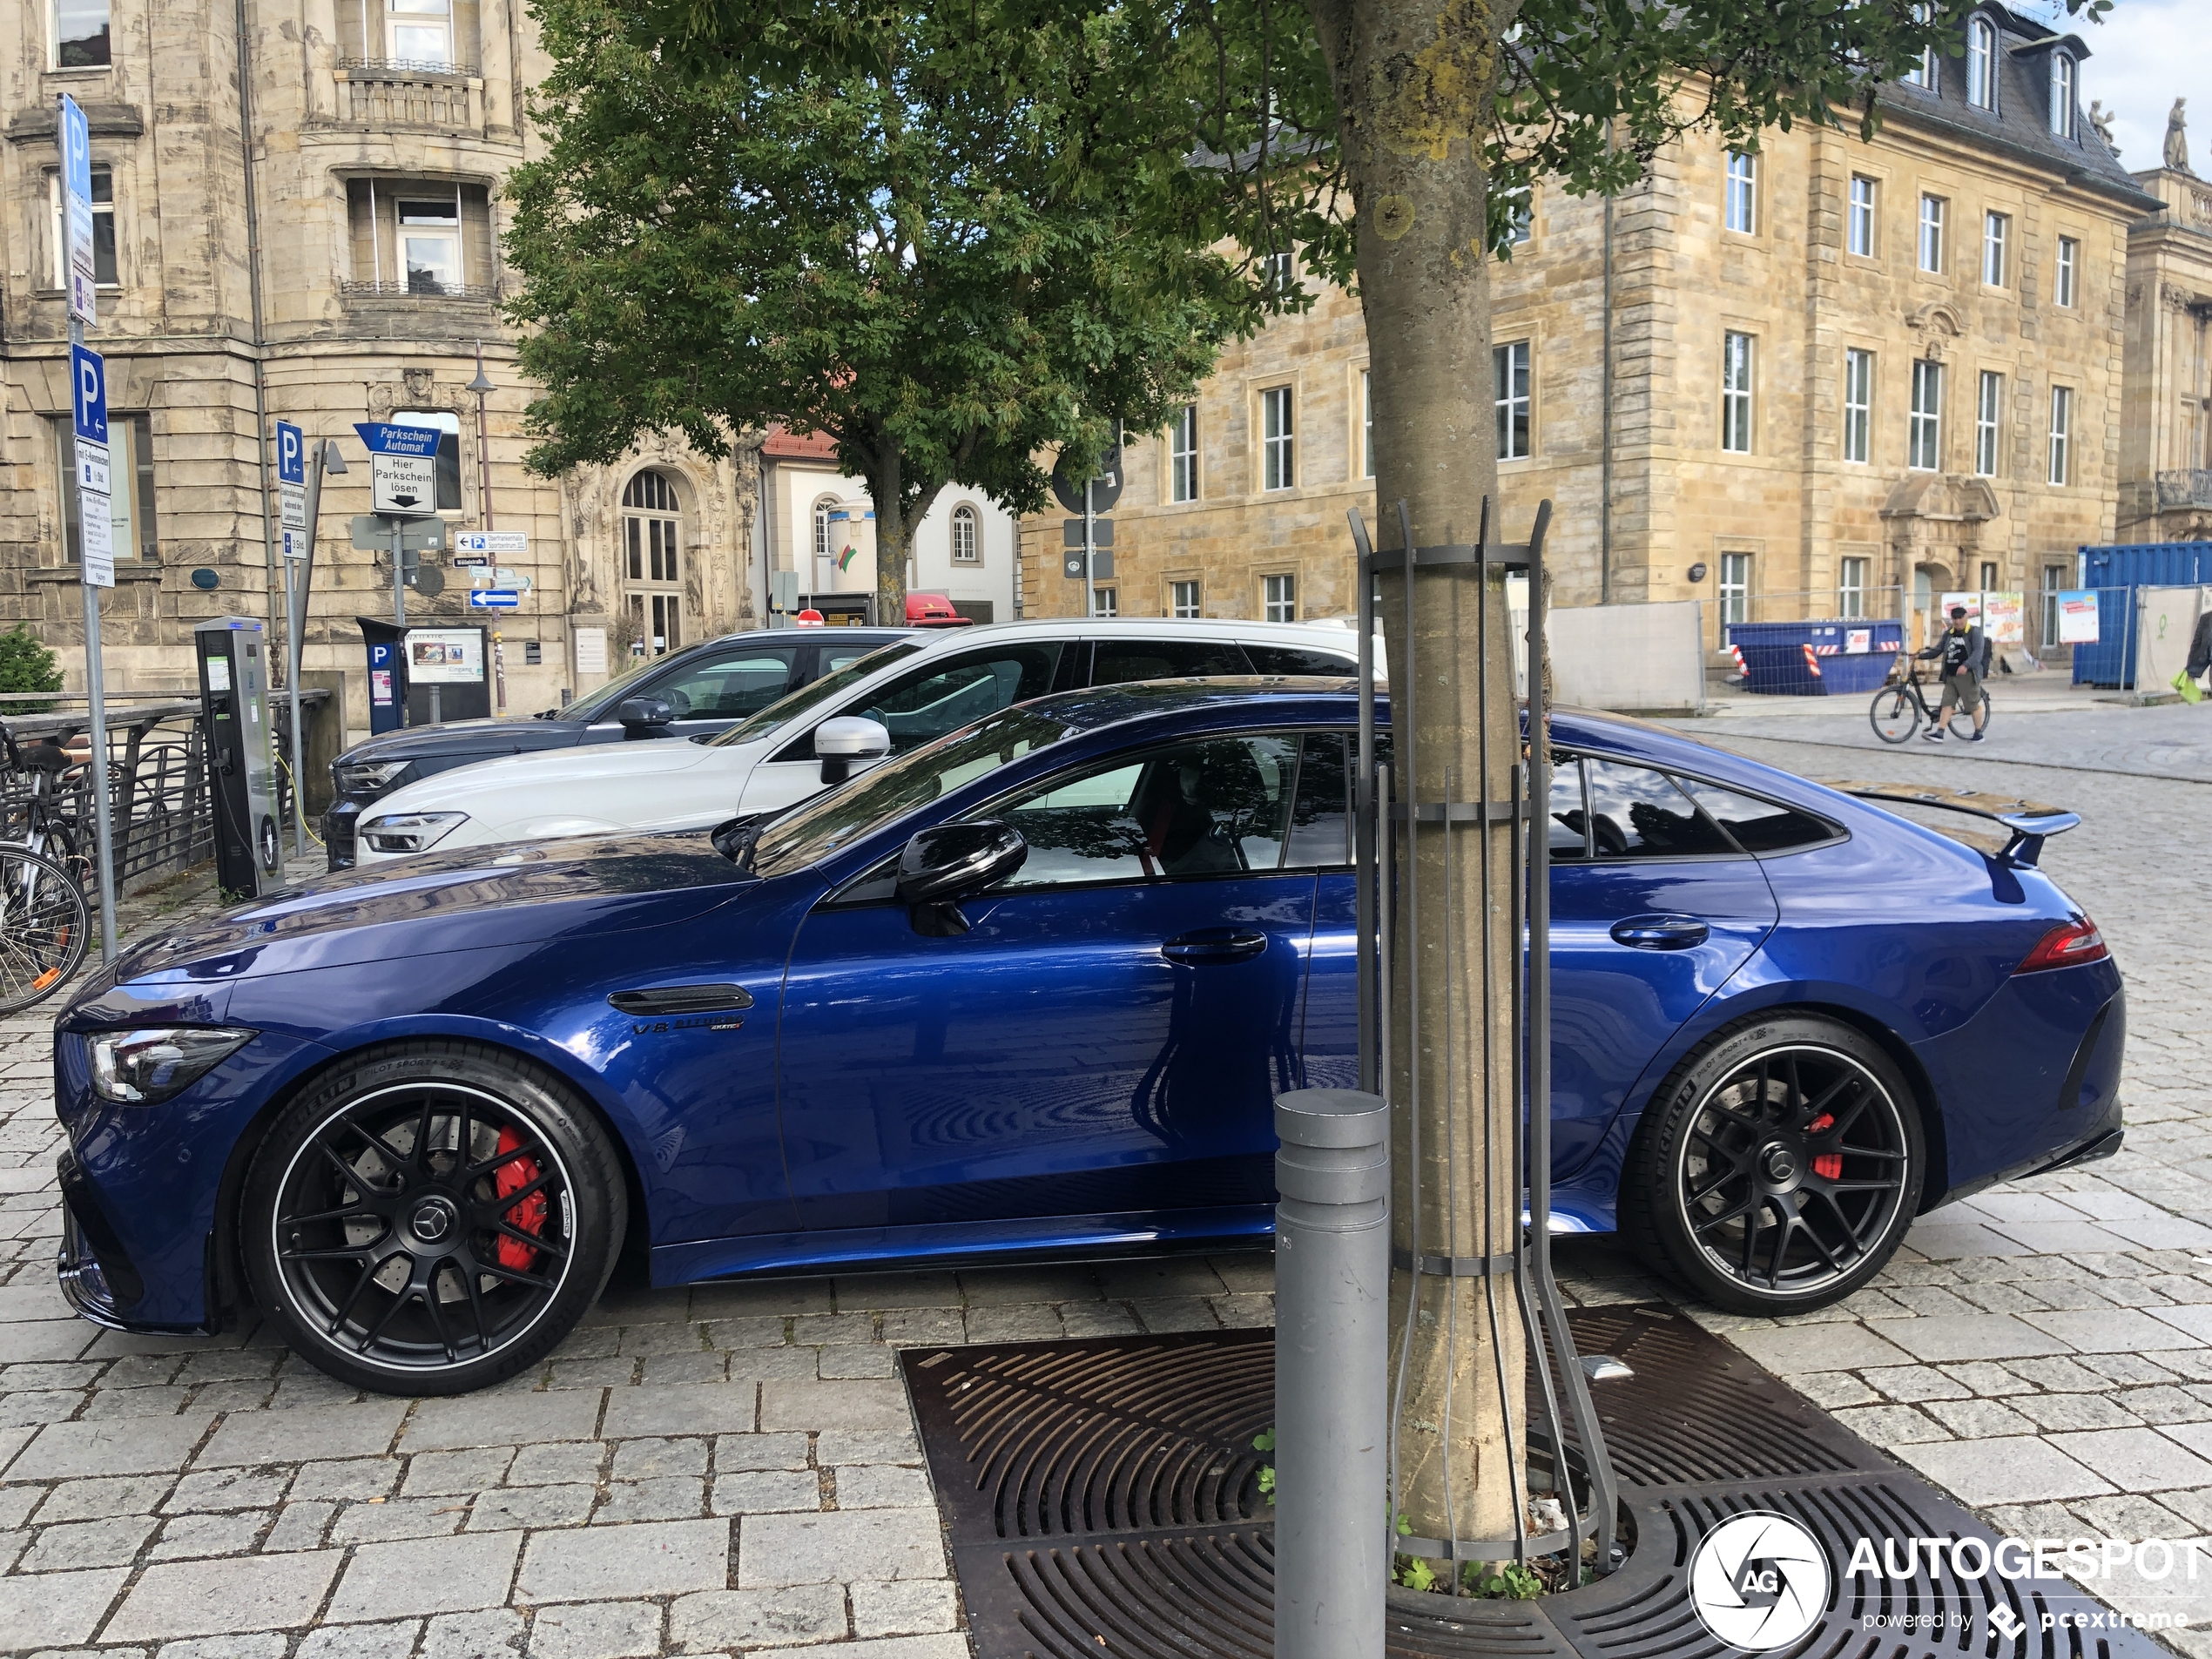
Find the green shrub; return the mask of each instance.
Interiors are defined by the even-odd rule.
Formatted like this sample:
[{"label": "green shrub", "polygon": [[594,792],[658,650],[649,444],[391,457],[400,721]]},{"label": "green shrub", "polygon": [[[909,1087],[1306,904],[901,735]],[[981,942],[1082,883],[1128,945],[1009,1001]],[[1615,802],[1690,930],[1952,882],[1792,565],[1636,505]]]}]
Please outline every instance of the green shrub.
[{"label": "green shrub", "polygon": [[[52,651],[46,649],[21,622],[0,636],[0,692],[54,692],[61,691],[64,680]],[[0,715],[47,712],[56,705],[48,701],[0,698]]]}]

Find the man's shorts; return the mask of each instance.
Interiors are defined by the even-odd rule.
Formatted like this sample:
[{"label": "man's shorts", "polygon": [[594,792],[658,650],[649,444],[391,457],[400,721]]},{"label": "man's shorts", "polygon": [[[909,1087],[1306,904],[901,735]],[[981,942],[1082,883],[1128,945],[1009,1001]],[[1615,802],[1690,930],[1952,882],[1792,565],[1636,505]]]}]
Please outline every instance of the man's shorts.
[{"label": "man's shorts", "polygon": [[1944,678],[1939,713],[1946,713],[1954,708],[1970,716],[1981,706],[1982,694],[1979,675],[1970,670],[1962,670]]}]

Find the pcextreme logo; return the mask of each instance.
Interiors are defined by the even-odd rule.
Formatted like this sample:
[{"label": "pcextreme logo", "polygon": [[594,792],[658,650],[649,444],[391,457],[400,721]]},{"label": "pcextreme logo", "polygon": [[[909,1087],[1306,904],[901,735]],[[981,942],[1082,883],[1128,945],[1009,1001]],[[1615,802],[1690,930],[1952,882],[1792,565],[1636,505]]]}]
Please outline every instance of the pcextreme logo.
[{"label": "pcextreme logo", "polygon": [[1802,1638],[1821,1617],[1828,1600],[1831,1581],[1828,1556],[1817,1539],[1797,1521],[1777,1514],[1753,1511],[1734,1515],[1704,1535],[1689,1562],[1689,1594],[1694,1609],[1708,1631],[1726,1646],[1749,1652],[1765,1652],[1785,1647]]}]

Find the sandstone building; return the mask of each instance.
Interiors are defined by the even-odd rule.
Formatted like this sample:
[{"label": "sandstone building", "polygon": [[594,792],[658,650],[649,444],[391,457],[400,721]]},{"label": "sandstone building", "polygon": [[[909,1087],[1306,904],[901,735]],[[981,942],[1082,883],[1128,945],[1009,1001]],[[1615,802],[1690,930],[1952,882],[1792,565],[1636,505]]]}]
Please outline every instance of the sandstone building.
[{"label": "sandstone building", "polygon": [[[2130,225],[2159,206],[2120,165],[2081,111],[2082,43],[1993,3],[1964,21],[1960,56],[1932,55],[1912,82],[1883,91],[1883,128],[1873,139],[1801,126],[1740,154],[1695,136],[1662,153],[1643,185],[1610,203],[1539,187],[1511,260],[1494,267],[1496,428],[1505,536],[1522,536],[1541,498],[1555,502],[1550,553],[1561,604],[1700,598],[1713,645],[1723,620],[1890,614],[1956,587],[2030,590],[2072,583],[2076,545],[2110,538],[2120,484],[2123,334]],[[1342,616],[1352,607],[1346,508],[1375,516],[1364,415],[1367,352],[1357,300],[1324,287],[1313,307],[1225,353],[1194,404],[1165,432],[1126,442],[1111,604],[1123,613],[1287,617]],[[1032,615],[1079,611],[1083,586],[1062,576],[1058,516],[1024,526],[1024,599]]]},{"label": "sandstone building", "polygon": [[2212,185],[2193,175],[2182,150],[2171,158],[2180,164],[2135,174],[2138,182],[2164,204],[2164,212],[2139,226],[2130,240],[2128,274],[2127,406],[2121,436],[2118,540],[2134,542],[2212,540]]}]

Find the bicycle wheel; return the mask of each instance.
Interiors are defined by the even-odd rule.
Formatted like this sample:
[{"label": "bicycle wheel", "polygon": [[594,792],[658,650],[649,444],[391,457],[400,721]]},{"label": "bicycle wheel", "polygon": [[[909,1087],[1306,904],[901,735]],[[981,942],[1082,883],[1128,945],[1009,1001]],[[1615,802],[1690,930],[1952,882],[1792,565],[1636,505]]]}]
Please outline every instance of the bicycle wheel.
[{"label": "bicycle wheel", "polygon": [[0,1015],[13,1014],[37,1003],[64,984],[81,964],[88,948],[91,919],[82,891],[58,864],[20,848],[0,848]]},{"label": "bicycle wheel", "polygon": [[1870,710],[1870,719],[1876,735],[1884,742],[1893,745],[1904,743],[1914,734],[1921,721],[1921,705],[1906,687],[1892,686],[1877,692]]},{"label": "bicycle wheel", "polygon": [[[1973,716],[1962,711],[1954,711],[1948,726],[1954,738],[1968,738],[1975,730]],[[1984,712],[1983,729],[1986,734],[1989,725],[1993,719],[1993,700],[1986,689],[1981,695]]]}]

